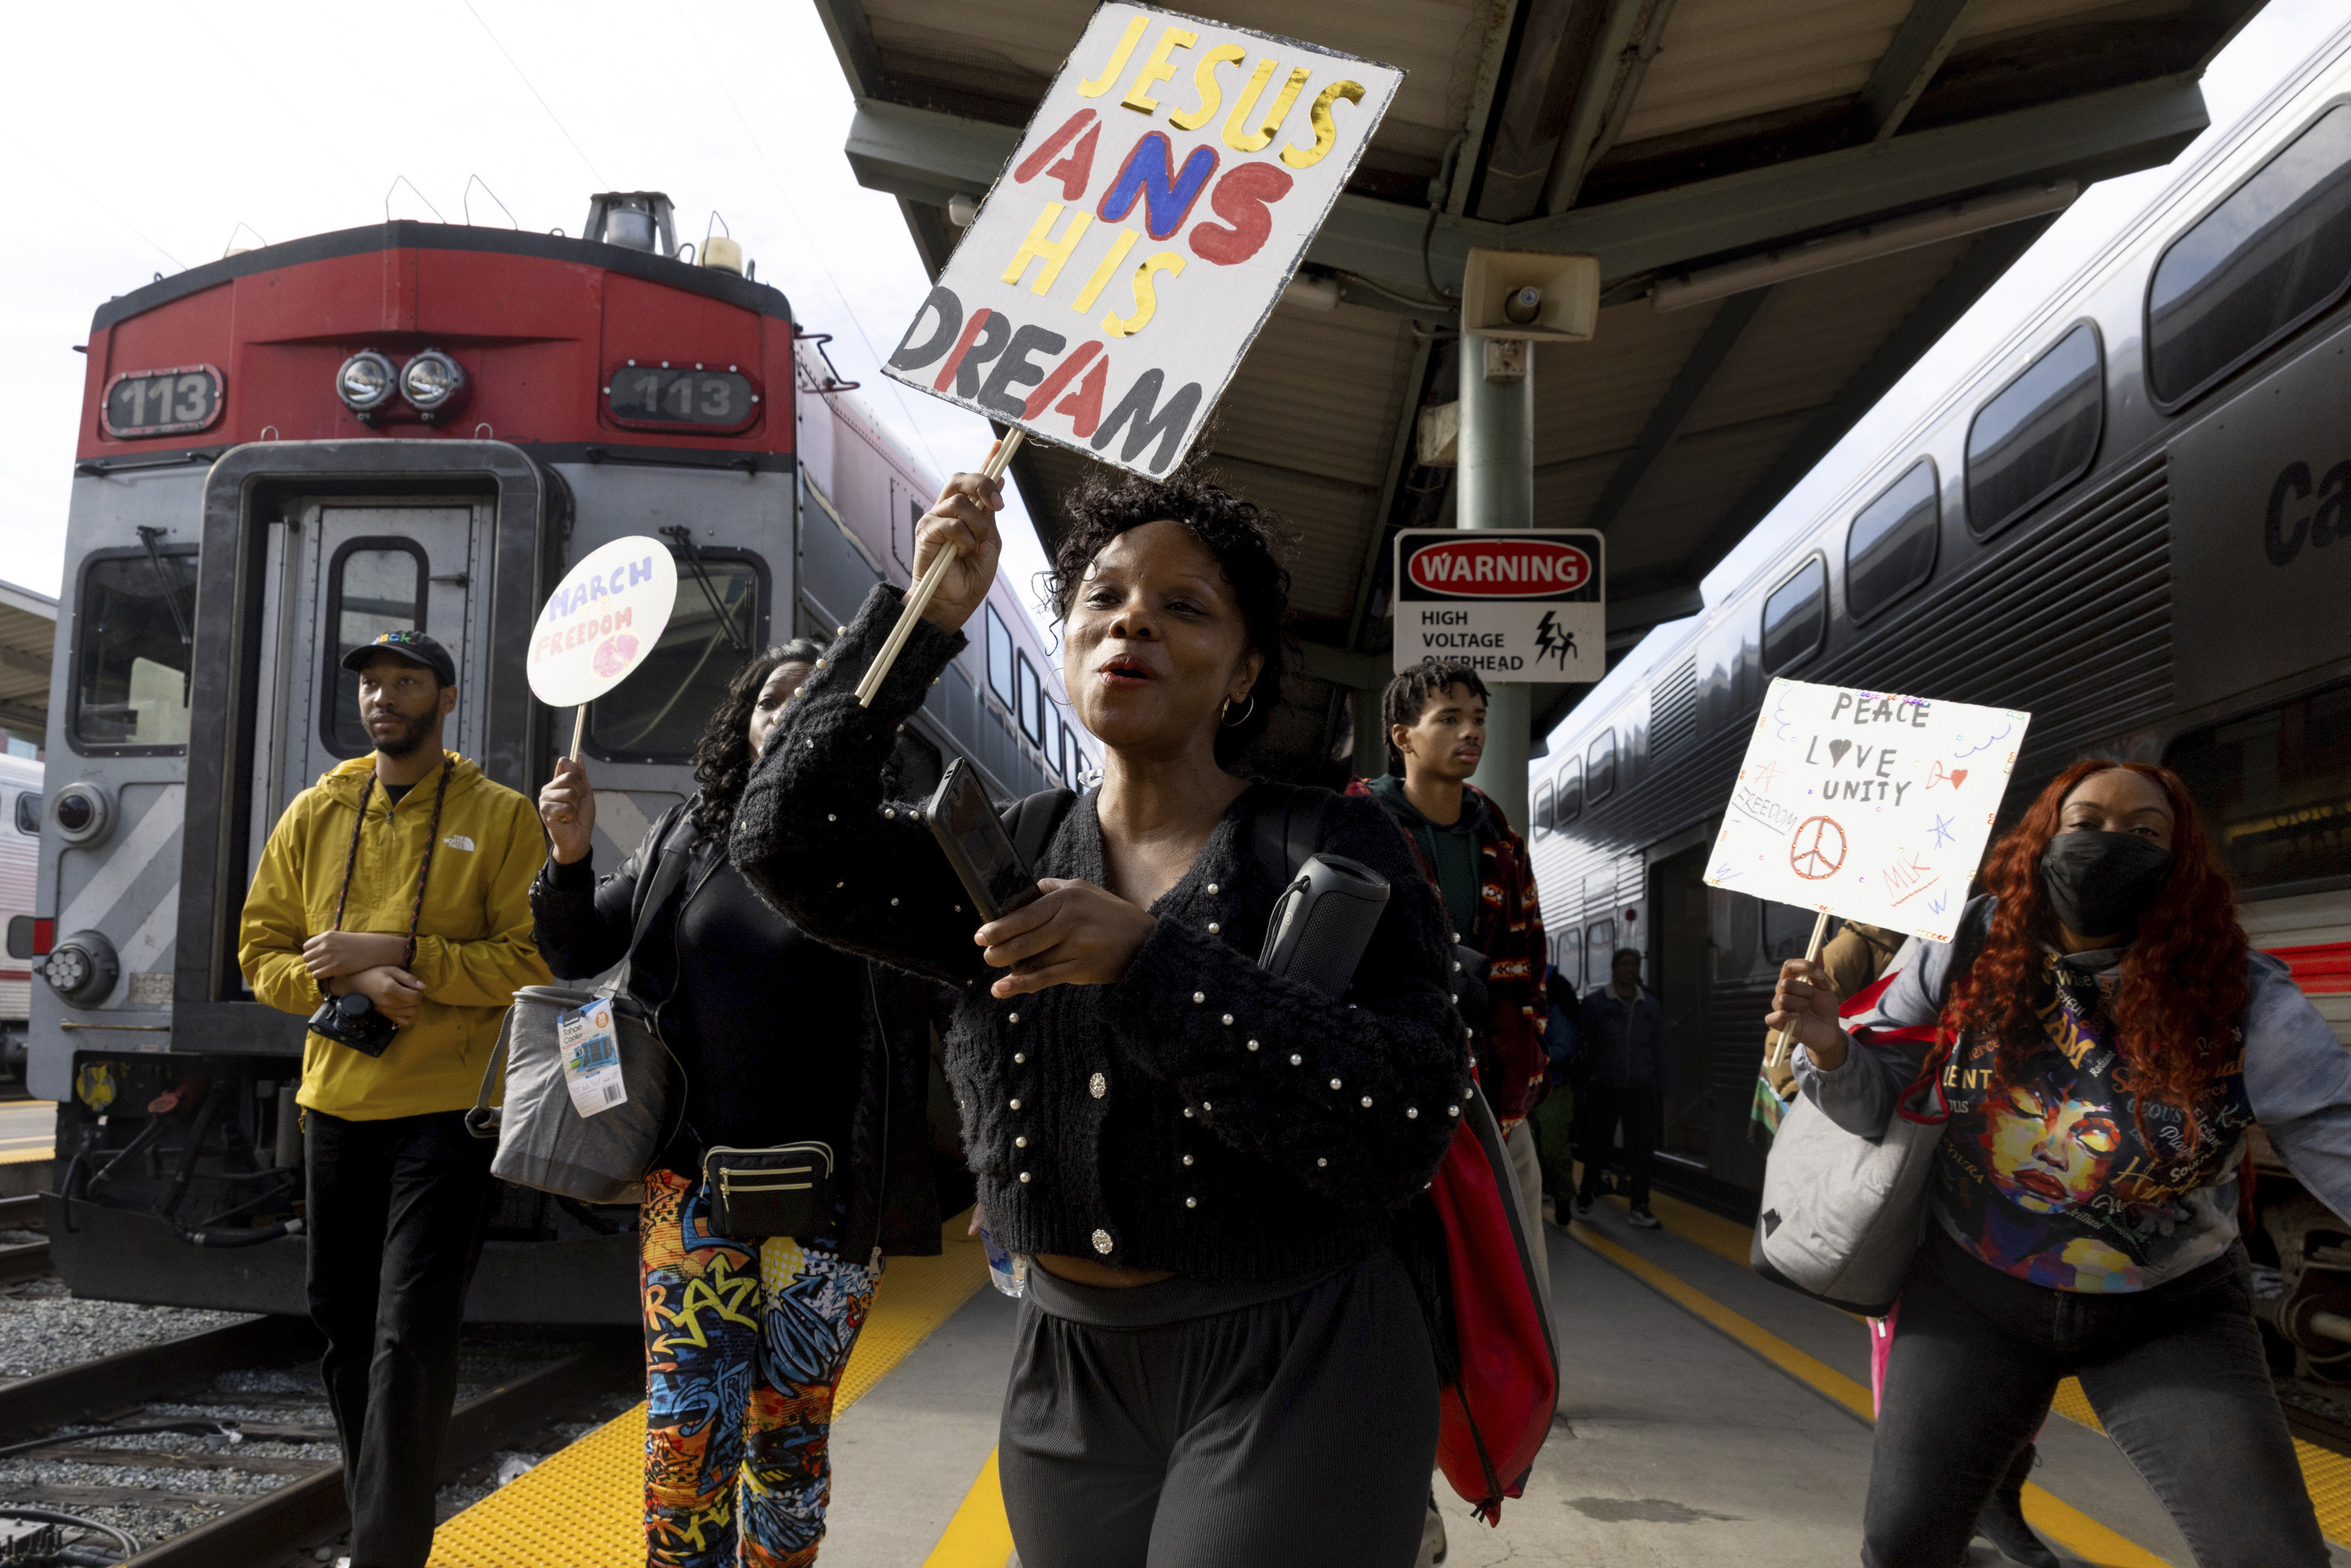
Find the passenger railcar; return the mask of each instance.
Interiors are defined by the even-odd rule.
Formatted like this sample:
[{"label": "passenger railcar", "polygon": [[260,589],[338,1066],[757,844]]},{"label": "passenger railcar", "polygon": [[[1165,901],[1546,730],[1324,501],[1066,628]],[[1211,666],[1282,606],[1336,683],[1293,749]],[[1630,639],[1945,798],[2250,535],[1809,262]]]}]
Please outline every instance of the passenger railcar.
[{"label": "passenger railcar", "polygon": [[[667,538],[681,580],[674,616],[643,670],[589,712],[584,745],[598,790],[597,861],[616,865],[653,819],[690,791],[693,742],[741,659],[795,632],[829,637],[879,580],[906,582],[912,528],[936,485],[872,419],[777,292],[724,243],[693,261],[673,241],[666,197],[628,193],[596,197],[583,238],[396,221],[235,255],[108,301],[93,320],[50,711],[48,797],[36,882],[29,1088],[58,1104],[51,1256],[78,1294],[278,1312],[304,1311],[296,1087],[304,1020],[256,1003],[236,969],[236,924],[249,876],[279,811],[326,769],[369,748],[341,653],[389,628],[421,626],[453,650],[462,680],[450,743],[501,782],[534,793],[572,724],[532,701],[523,674],[528,630],[569,562],[620,535]],[[1051,658],[1010,585],[999,580],[968,648],[904,735],[898,766],[914,790],[963,754],[1008,798],[1087,769],[1083,735],[1062,722]],[[468,1311],[489,1320],[634,1322],[633,1214],[507,1189]]]},{"label": "passenger railcar", "polygon": [[[1681,1089],[1667,1109],[1665,1169],[1733,1202],[1760,1187],[1763,1162],[1747,1132],[1771,976],[1806,944],[1813,914],[1703,884],[1705,857],[1769,680],[1776,675],[2023,708],[2035,716],[2006,800],[2013,814],[2062,767],[2088,755],[2166,762],[2190,780],[2239,882],[2241,918],[2257,945],[2283,957],[2338,1032],[2351,1038],[2351,30],[2333,37],[2230,134],[2180,166],[2141,214],[1850,481],[1838,499],[1695,619],[1653,632],[1552,736],[1531,779],[1533,853],[1556,963],[1584,988],[1604,982],[1611,948],[1639,947],[1672,1023]],[[2271,1302],[2309,1295],[2303,1232],[2345,1238],[2275,1167],[2264,1167],[2260,1190],[2285,1278]]]}]

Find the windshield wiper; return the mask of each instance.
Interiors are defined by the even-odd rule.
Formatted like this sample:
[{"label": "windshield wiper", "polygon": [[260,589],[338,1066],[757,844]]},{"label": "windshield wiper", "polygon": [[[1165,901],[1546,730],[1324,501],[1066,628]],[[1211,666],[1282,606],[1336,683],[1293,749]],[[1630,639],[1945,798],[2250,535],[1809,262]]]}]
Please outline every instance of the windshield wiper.
[{"label": "windshield wiper", "polygon": [[750,650],[747,638],[737,632],[730,612],[722,602],[713,581],[692,538],[690,528],[673,525],[657,531],[674,539],[718,622],[722,632],[729,645],[738,653],[748,653]]},{"label": "windshield wiper", "polygon": [[163,564],[157,541],[166,530],[158,527],[141,526],[136,530],[146,550],[148,557],[164,591],[164,597],[182,643],[192,647],[193,641],[191,626],[178,599],[178,589]]}]

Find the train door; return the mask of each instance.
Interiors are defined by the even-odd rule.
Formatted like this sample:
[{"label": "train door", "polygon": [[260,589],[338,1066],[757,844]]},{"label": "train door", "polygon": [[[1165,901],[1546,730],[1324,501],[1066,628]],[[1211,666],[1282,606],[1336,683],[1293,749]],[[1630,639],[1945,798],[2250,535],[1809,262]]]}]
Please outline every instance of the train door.
[{"label": "train door", "polygon": [[1662,1154],[1705,1169],[1709,1166],[1713,1134],[1709,1037],[1713,966],[1706,886],[1702,879],[1709,844],[1698,843],[1655,862],[1650,868],[1647,970],[1667,1018],[1675,1066],[1675,1089],[1664,1106]]},{"label": "train door", "polygon": [[297,794],[344,760],[373,749],[358,710],[358,676],[340,668],[342,656],[388,630],[419,629],[444,644],[458,666],[459,698],[444,742],[458,754],[478,758],[482,752],[487,595],[473,591],[488,556],[495,507],[474,499],[393,501],[322,498],[288,503],[265,592],[265,622],[248,876],[277,817]]}]

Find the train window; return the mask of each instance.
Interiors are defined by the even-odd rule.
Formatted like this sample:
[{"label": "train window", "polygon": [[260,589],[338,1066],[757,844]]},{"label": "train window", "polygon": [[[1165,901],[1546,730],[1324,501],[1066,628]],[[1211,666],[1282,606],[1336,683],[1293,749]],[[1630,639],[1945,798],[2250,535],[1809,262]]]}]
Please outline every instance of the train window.
[{"label": "train window", "polygon": [[411,540],[381,538],[350,540],[337,550],[329,565],[328,624],[333,629],[325,647],[327,708],[323,717],[327,747],[335,755],[349,758],[373,749],[359,709],[358,674],[341,668],[341,660],[354,649],[372,642],[379,634],[394,630],[423,630],[428,570],[422,549]]},{"label": "train window", "polygon": [[1061,728],[1059,769],[1064,787],[1076,788],[1079,776],[1078,756],[1073,731],[1066,722]]},{"label": "train window", "polygon": [[1803,659],[1818,648],[1826,624],[1826,577],[1824,562],[1813,556],[1771,593],[1764,602],[1761,624],[1762,664],[1766,674],[1775,673]]},{"label": "train window", "polygon": [[1091,756],[1081,748],[1075,753],[1078,770],[1077,778],[1073,782],[1073,788],[1086,789],[1095,778],[1096,770],[1094,762]]},{"label": "train window", "polygon": [[1049,694],[1043,694],[1040,706],[1041,730],[1038,739],[1044,755],[1046,770],[1050,773],[1058,772],[1061,748],[1059,717],[1056,705]]},{"label": "train window", "polygon": [[1855,622],[1863,622],[1928,580],[1934,567],[1939,533],[1939,489],[1933,460],[1922,458],[1856,516],[1849,529],[1846,547],[1846,597],[1848,612]]},{"label": "train window", "polygon": [[1585,760],[1586,780],[1583,798],[1590,803],[1596,804],[1613,792],[1615,775],[1615,739],[1613,729],[1604,730],[1588,746]]},{"label": "train window", "polygon": [[680,583],[671,617],[653,650],[632,676],[590,706],[586,739],[595,757],[612,761],[678,764],[689,763],[705,724],[723,701],[732,678],[746,658],[765,643],[765,562],[747,552],[701,547],[695,564],[681,562]]},{"label": "train window", "polygon": [[194,547],[159,547],[153,549],[111,551],[91,557],[84,568],[80,593],[70,730],[80,749],[141,753],[182,748],[189,737],[188,701],[197,567]]},{"label": "train window", "polygon": [[2149,387],[2158,401],[2173,406],[2188,399],[2341,297],[2351,279],[2351,105],[2338,105],[2318,120],[2167,248],[2152,271],[2146,305]]},{"label": "train window", "polygon": [[1554,828],[1562,830],[1580,813],[1583,795],[1582,760],[1571,758],[1557,777],[1553,819]]},{"label": "train window", "polygon": [[2339,686],[2179,737],[2164,759],[2187,783],[2241,892],[2351,876],[2351,686]]},{"label": "train window", "polygon": [[1608,983],[1611,977],[1611,961],[1616,944],[1616,928],[1614,920],[1594,921],[1585,928],[1584,946],[1584,973],[1588,985],[1594,988]]},{"label": "train window", "polygon": [[1569,988],[1573,991],[1580,991],[1583,956],[1581,928],[1572,926],[1564,929],[1558,936],[1554,967]]},{"label": "train window", "polygon": [[1033,665],[1026,653],[1021,652],[1017,657],[1019,706],[1017,712],[1019,727],[1033,742],[1041,744],[1043,736],[1042,705],[1039,678]]},{"label": "train window", "polygon": [[1014,677],[1014,650],[1010,631],[992,604],[985,605],[987,680],[989,688],[1008,709],[1016,705]]},{"label": "train window", "polygon": [[16,829],[20,834],[37,835],[41,821],[43,796],[37,792],[24,791],[17,794],[14,803],[14,818]]},{"label": "train window", "polygon": [[1554,792],[1552,785],[1545,781],[1536,787],[1531,810],[1534,837],[1539,840],[1547,836],[1553,827]]},{"label": "train window", "polygon": [[2104,398],[2102,352],[2096,330],[2086,321],[2075,327],[1980,409],[1970,425],[1966,449],[1965,487],[1969,527],[1979,538],[1992,536],[2086,473],[2095,457],[2103,426]]}]

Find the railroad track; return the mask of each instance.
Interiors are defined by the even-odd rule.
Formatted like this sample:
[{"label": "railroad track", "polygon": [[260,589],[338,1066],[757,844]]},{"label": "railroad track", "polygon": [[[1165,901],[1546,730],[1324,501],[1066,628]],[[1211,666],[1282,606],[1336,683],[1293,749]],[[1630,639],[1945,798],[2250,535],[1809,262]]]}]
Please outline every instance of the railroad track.
[{"label": "railroad track", "polygon": [[[47,1239],[20,1244],[0,1245],[0,1286],[46,1275],[52,1271]],[[37,1193],[0,1199],[0,1229],[40,1229],[43,1218],[43,1195]]]},{"label": "railroad track", "polygon": [[[243,1454],[246,1443],[333,1443],[333,1431],[316,1425],[235,1422],[240,1440],[204,1450],[109,1447],[94,1444],[98,1431],[45,1445],[23,1458],[166,1472],[225,1470],[286,1478],[279,1486],[250,1495],[208,1490],[34,1484],[0,1478],[0,1503],[75,1512],[109,1505],[168,1510],[235,1503],[230,1511],[150,1545],[127,1561],[140,1568],[261,1568],[337,1532],[346,1521],[341,1468],[333,1460]],[[0,1388],[0,1446],[73,1426],[104,1422],[143,1427],[160,1419],[138,1411],[153,1403],[267,1406],[269,1396],[203,1393],[225,1372],[287,1365],[319,1354],[319,1341],[307,1319],[265,1317],[110,1355]],[[455,1406],[444,1454],[444,1479],[475,1465],[636,1375],[632,1337],[599,1339],[567,1348],[553,1360],[508,1377]]]}]

